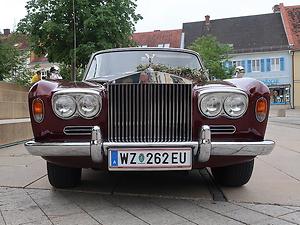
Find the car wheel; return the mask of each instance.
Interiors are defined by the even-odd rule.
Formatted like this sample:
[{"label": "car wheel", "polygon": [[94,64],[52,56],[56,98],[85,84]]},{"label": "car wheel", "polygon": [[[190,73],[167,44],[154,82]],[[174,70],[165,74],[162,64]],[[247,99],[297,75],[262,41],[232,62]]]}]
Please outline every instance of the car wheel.
[{"label": "car wheel", "polygon": [[72,168],[60,166],[49,162],[47,162],[47,165],[48,179],[51,185],[57,188],[68,188],[75,187],[79,185],[81,181],[81,168]]},{"label": "car wheel", "polygon": [[247,183],[250,179],[253,171],[254,163],[254,158],[253,160],[239,164],[222,167],[219,167],[211,168],[212,173],[216,181],[220,184],[224,186],[237,187],[241,186]]}]

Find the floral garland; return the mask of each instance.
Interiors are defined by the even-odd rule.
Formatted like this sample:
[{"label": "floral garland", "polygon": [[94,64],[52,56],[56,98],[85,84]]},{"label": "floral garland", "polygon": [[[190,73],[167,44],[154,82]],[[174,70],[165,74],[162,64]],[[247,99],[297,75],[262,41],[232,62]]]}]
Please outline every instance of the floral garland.
[{"label": "floral garland", "polygon": [[157,71],[172,74],[179,76],[183,78],[191,80],[194,83],[205,83],[209,80],[208,79],[203,70],[192,69],[187,67],[178,67],[174,68],[170,67],[160,64],[154,64],[150,65],[139,65],[137,68],[138,71],[143,71],[149,68],[154,69],[152,70]]}]

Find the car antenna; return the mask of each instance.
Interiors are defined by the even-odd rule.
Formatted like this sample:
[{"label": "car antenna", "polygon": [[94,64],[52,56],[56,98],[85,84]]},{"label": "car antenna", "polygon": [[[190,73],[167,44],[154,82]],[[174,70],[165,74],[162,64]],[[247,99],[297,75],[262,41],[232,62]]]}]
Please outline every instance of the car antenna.
[{"label": "car antenna", "polygon": [[75,5],[75,0],[71,1],[73,2],[73,34],[74,38],[73,45],[74,43],[73,50],[73,61],[74,59],[73,64],[73,80],[76,81],[76,44],[77,40],[76,33],[76,22]]}]

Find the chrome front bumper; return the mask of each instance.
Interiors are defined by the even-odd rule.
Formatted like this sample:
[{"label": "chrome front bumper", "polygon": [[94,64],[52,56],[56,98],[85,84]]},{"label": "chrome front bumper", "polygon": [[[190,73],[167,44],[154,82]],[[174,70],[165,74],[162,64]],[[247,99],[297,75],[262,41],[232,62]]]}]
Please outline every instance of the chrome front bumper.
[{"label": "chrome front bumper", "polygon": [[153,142],[149,143],[145,142],[141,143],[137,143],[103,142],[100,129],[99,127],[95,126],[92,131],[92,140],[89,142],[83,142],[43,143],[32,141],[25,143],[25,146],[29,153],[33,155],[46,157],[47,156],[87,156],[92,158],[95,163],[102,163],[104,156],[107,156],[108,150],[110,148],[167,148],[174,147],[176,148],[189,147],[193,149],[193,155],[197,158],[199,162],[204,162],[208,161],[211,155],[226,156],[248,156],[267,155],[272,151],[275,145],[274,141],[267,140],[258,142],[211,142],[211,134],[209,126],[204,125],[199,132],[199,142]]}]

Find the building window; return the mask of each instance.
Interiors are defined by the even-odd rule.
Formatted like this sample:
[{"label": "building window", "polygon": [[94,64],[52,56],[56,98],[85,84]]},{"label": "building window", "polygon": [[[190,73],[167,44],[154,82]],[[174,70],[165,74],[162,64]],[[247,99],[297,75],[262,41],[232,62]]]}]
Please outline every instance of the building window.
[{"label": "building window", "polygon": [[170,43],[165,43],[167,44],[158,44],[158,47],[163,48],[169,48],[170,47]]},{"label": "building window", "polygon": [[260,72],[260,60],[258,59],[256,60],[252,60],[251,62],[252,72]]},{"label": "building window", "polygon": [[280,71],[280,59],[278,58],[272,58],[271,61],[271,71]]},{"label": "building window", "polygon": [[232,62],[234,67],[242,66],[242,61],[234,61]]}]

